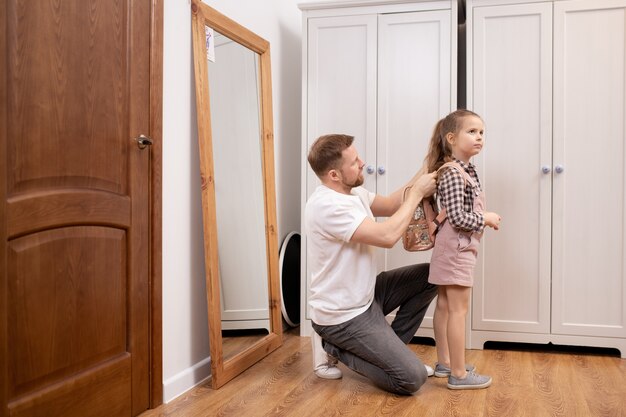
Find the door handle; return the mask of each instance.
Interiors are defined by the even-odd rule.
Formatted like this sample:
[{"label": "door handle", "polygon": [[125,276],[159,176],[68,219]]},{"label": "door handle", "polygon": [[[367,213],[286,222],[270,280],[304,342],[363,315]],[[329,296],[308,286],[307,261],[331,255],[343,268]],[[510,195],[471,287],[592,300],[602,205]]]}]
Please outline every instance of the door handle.
[{"label": "door handle", "polygon": [[145,135],[141,134],[139,137],[135,138],[138,144],[138,149],[143,149],[153,144],[153,140]]}]

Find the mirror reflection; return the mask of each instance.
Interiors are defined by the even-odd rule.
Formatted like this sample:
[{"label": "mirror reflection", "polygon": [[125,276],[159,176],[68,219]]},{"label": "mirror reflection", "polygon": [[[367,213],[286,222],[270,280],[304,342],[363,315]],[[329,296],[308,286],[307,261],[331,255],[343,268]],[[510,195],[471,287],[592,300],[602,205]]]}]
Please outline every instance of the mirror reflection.
[{"label": "mirror reflection", "polygon": [[269,42],[198,0],[191,0],[195,80],[204,237],[204,246],[212,387],[217,389],[282,345],[282,331],[274,175],[272,97]]},{"label": "mirror reflection", "polygon": [[265,238],[265,219],[261,137],[259,54],[249,49],[218,32],[205,27],[206,32],[214,41],[214,52],[208,63],[208,73],[214,169],[221,313],[224,359],[231,357],[271,332],[268,299],[267,253]]}]

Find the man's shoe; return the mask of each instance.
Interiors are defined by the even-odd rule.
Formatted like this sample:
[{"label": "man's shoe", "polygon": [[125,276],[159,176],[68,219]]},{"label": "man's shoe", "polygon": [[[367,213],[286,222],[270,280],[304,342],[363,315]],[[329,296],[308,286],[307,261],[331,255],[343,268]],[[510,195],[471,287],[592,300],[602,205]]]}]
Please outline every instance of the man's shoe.
[{"label": "man's shoe", "polygon": [[338,360],[330,355],[327,355],[327,362],[322,364],[317,365],[314,371],[315,375],[320,378],[327,379],[338,379],[342,378],[342,372],[337,366]]},{"label": "man's shoe", "polygon": [[314,331],[311,337],[313,363],[314,373],[319,377],[325,379],[338,379],[342,378],[342,371],[337,366],[338,360],[329,354],[323,349],[322,342],[322,338]]},{"label": "man's shoe", "polygon": [[468,389],[477,389],[486,388],[490,386],[492,381],[492,378],[488,376],[476,374],[475,372],[469,371],[464,379],[457,378],[452,375],[449,376],[447,385],[449,389],[457,390]]},{"label": "man's shoe", "polygon": [[[451,369],[442,364],[438,363],[437,362],[434,371],[434,375],[441,378],[445,377],[449,377],[451,374]],[[475,370],[475,366],[471,364],[466,364],[465,367],[466,371],[470,372]]]},{"label": "man's shoe", "polygon": [[433,376],[435,374],[435,370],[434,372],[433,368],[426,364],[424,364],[425,370],[426,368],[427,376],[429,377]]}]

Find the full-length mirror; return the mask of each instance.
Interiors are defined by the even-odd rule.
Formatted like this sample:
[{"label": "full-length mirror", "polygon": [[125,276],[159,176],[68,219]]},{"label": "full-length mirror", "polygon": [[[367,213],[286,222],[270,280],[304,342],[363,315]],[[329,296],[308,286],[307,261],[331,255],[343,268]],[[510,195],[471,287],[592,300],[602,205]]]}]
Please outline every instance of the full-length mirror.
[{"label": "full-length mirror", "polygon": [[212,388],[218,388],[282,344],[282,328],[279,293],[274,174],[270,60],[268,42],[198,0],[192,0],[192,25],[201,176],[208,313],[212,379]]}]

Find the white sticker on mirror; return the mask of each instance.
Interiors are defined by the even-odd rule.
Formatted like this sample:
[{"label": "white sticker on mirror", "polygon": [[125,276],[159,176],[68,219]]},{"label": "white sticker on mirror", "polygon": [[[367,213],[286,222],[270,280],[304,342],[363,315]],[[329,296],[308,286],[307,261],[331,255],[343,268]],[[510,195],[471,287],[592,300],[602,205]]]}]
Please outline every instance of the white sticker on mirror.
[{"label": "white sticker on mirror", "polygon": [[215,62],[214,36],[213,29],[207,26],[205,26],[206,43],[207,57],[209,61],[214,62]]}]

